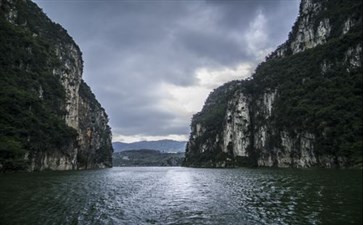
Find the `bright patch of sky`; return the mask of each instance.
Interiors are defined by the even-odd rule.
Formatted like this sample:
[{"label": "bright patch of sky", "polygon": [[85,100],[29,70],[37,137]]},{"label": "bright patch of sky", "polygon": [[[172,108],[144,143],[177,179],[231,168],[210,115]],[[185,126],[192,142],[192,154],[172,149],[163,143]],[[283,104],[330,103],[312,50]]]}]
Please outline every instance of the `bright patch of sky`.
[{"label": "bright patch of sky", "polygon": [[190,130],[189,126],[193,114],[201,110],[208,95],[211,91],[226,82],[251,76],[257,64],[264,60],[265,56],[285,41],[290,30],[298,14],[299,0],[217,1],[168,1],[80,0],[68,1],[34,0],[52,20],[62,25],[75,40],[83,52],[84,66],[83,76],[108,114],[113,134],[113,141],[132,142],[142,140],[157,140],[164,139],[187,140]]}]

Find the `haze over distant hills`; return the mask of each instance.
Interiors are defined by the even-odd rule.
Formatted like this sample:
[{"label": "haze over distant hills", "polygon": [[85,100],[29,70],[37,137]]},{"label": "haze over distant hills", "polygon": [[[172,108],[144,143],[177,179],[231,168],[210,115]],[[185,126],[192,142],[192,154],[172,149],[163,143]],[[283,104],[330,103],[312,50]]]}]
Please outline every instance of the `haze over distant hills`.
[{"label": "haze over distant hills", "polygon": [[157,150],[161,152],[185,152],[186,142],[186,141],[165,140],[160,140],[156,141],[142,141],[130,143],[118,142],[114,142],[112,143],[114,150],[114,152],[120,152],[128,150],[135,150],[146,149]]}]

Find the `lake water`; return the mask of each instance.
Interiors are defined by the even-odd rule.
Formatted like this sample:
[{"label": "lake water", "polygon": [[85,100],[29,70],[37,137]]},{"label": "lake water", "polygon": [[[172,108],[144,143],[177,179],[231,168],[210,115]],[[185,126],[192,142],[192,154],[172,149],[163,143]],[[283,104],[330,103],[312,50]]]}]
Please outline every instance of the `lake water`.
[{"label": "lake water", "polygon": [[54,172],[5,174],[0,174],[0,224],[167,224],[323,224],[362,224],[362,170],[273,169],[201,169],[170,167],[130,167],[99,170]]}]

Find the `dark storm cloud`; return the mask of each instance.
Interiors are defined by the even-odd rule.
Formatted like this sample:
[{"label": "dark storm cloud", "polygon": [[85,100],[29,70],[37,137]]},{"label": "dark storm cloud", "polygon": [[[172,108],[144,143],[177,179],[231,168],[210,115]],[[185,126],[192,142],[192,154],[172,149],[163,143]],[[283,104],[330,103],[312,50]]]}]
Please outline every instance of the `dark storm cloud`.
[{"label": "dark storm cloud", "polygon": [[195,76],[195,71],[200,68],[234,67],[242,62],[256,64],[256,57],[248,51],[248,45],[244,36],[260,12],[266,19],[266,31],[268,38],[261,48],[273,48],[280,44],[287,38],[287,34],[297,15],[298,0],[264,1],[145,1],[119,1],[115,0],[101,1],[85,0],[65,1],[34,0],[52,20],[61,24],[82,48],[85,64],[84,77],[109,115],[111,126],[115,134],[130,135],[150,135],[187,134],[189,127],[189,119],[183,123],[175,123],[178,118],[178,113],[162,110],[161,99],[165,97],[160,95],[158,88],[162,82],[186,87],[198,84],[198,80]]},{"label": "dark storm cloud", "polygon": [[201,32],[190,31],[188,32],[183,32],[178,36],[178,41],[187,51],[191,53],[195,56],[206,60],[207,61],[225,65],[233,64],[237,61],[248,58],[245,52],[241,51],[241,46],[233,40],[227,38],[223,32],[217,32],[213,35],[207,33]]}]

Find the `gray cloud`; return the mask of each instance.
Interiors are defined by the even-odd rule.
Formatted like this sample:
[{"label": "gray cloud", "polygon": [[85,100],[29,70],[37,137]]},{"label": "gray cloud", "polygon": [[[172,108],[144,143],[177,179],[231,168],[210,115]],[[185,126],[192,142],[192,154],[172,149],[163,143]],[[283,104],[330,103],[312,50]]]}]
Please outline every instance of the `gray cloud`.
[{"label": "gray cloud", "polygon": [[234,67],[242,63],[254,65],[258,63],[255,56],[248,52],[248,44],[244,37],[259,13],[264,15],[266,22],[264,31],[268,37],[261,50],[274,48],[285,40],[298,12],[298,0],[289,0],[271,1],[267,0],[255,1],[218,1],[214,0],[206,1],[119,1],[115,0],[99,1],[86,0],[64,1],[34,0],[52,20],[62,25],[76,41],[82,50],[85,63],[84,78],[108,113],[114,134],[119,135],[134,135],[161,136],[171,134],[188,134],[190,120],[186,120],[177,112],[163,110],[162,99],[170,97],[161,95],[160,84],[164,83],[176,85],[182,87],[190,87],[197,85],[199,81],[195,72],[202,67],[211,70],[223,67]]}]

